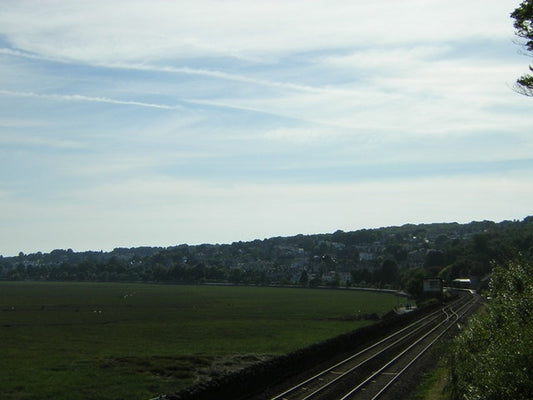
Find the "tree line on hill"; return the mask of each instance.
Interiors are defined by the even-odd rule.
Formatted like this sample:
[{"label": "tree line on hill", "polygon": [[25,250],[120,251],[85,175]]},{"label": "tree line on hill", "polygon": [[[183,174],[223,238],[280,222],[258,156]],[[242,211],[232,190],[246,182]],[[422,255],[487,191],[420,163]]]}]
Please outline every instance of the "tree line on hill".
[{"label": "tree line on hill", "polygon": [[493,262],[507,261],[519,253],[524,257],[533,257],[533,216],[520,221],[453,223],[419,224],[344,232],[340,230],[330,234],[300,235],[226,244],[181,245],[168,247],[117,248],[110,252],[96,251],[77,252],[59,249],[46,253],[19,254],[15,257],[0,257],[0,279],[13,280],[163,282],[170,283],[222,283],[272,285],[324,286],[358,286],[403,289],[416,296],[421,294],[423,278],[440,277],[447,281],[462,277],[485,277],[491,270]]}]

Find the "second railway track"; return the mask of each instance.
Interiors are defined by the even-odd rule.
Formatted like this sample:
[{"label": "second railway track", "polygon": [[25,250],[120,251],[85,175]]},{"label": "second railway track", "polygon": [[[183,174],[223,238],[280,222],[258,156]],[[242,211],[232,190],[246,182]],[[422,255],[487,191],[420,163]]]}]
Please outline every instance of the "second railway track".
[{"label": "second railway track", "polygon": [[403,328],[351,355],[345,359],[271,398],[271,400],[315,400],[320,399],[337,400],[368,399],[377,400],[406,372],[413,363],[417,360],[466,314],[477,302],[476,294],[462,297],[423,317]]}]

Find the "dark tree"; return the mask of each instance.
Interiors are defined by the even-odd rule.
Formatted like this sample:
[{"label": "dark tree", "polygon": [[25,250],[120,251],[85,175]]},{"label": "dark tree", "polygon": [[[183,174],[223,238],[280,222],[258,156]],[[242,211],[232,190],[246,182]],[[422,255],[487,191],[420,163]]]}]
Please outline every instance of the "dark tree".
[{"label": "dark tree", "polygon": [[380,268],[375,271],[375,280],[382,284],[396,284],[398,279],[399,271],[397,263],[393,260],[387,259],[382,263]]},{"label": "dark tree", "polygon": [[[511,17],[515,20],[514,25],[516,35],[525,40],[524,46],[528,55],[533,56],[533,0],[525,0],[511,13]],[[516,81],[515,89],[520,93],[529,96],[533,96],[533,75],[529,74],[525,74]],[[533,66],[529,65],[529,69],[533,72]]]}]

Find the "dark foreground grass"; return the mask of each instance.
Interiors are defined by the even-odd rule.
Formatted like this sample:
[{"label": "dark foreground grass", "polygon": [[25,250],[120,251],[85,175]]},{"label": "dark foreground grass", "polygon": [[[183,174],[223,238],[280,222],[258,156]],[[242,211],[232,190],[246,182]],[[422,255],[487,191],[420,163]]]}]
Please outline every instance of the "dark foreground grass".
[{"label": "dark foreground grass", "polygon": [[356,320],[357,315],[371,313],[382,314],[393,308],[396,300],[393,295],[351,291],[290,289],[282,288],[156,285],[135,284],[0,282],[0,391],[2,399],[52,399],[56,400],[97,399],[147,399],[162,393],[174,392],[213,374],[213,366],[252,362],[264,356],[279,355],[360,327],[368,322]]},{"label": "dark foreground grass", "polygon": [[415,400],[445,400],[450,399],[449,392],[447,392],[447,388],[449,375],[449,371],[444,362],[441,360],[438,366],[433,371],[429,371],[426,376],[422,376],[422,381],[415,394]]}]

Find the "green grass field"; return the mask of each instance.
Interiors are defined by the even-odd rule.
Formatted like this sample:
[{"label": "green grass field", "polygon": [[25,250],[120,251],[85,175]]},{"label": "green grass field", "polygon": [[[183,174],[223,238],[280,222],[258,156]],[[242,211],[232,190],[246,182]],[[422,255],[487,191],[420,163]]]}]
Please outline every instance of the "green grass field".
[{"label": "green grass field", "polygon": [[0,394],[2,399],[49,399],[60,400],[113,399],[146,400],[159,394],[174,392],[212,374],[222,366],[231,368],[232,364],[256,360],[262,357],[282,354],[360,327],[368,322],[353,319],[359,314],[372,313],[384,314],[397,304],[394,295],[351,291],[248,287],[149,285],[144,284],[0,282]]}]

